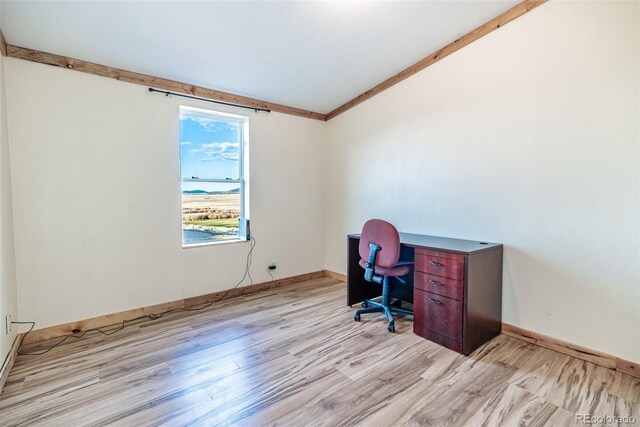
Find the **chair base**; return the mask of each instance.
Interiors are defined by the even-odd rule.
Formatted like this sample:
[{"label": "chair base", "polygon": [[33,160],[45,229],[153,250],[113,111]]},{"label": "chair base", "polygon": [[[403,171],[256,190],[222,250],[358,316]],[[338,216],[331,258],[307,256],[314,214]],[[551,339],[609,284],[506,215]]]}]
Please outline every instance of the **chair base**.
[{"label": "chair base", "polygon": [[386,306],[379,302],[372,300],[365,300],[364,304],[367,307],[357,310],[354,316],[354,320],[360,321],[361,317],[360,318],[361,314],[373,313],[378,312],[383,312],[387,318],[388,322],[387,327],[390,332],[395,332],[395,327],[393,315],[392,313],[407,315],[413,315],[413,312],[410,310],[398,307],[397,304],[395,305]]}]

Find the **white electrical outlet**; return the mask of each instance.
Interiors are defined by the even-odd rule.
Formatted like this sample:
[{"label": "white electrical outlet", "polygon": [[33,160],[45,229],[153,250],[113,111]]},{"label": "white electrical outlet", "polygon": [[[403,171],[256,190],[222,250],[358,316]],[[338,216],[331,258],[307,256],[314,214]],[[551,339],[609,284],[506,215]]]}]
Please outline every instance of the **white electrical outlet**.
[{"label": "white electrical outlet", "polygon": [[7,315],[6,314],[5,323],[5,332],[6,334],[10,334],[12,331],[13,323],[12,325],[13,319],[13,307]]}]

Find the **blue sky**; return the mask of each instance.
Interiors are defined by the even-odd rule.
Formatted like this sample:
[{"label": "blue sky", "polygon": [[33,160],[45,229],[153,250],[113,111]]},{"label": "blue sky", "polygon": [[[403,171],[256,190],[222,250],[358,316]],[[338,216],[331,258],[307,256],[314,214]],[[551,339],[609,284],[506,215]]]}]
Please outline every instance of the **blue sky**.
[{"label": "blue sky", "polygon": [[[194,177],[223,179],[230,178],[239,179],[239,144],[240,140],[239,123],[224,121],[216,117],[208,118],[197,116],[196,117],[182,114],[180,120],[181,168],[181,174],[184,179]],[[183,183],[183,190],[201,189],[209,191],[214,189],[219,190],[227,190],[238,187],[238,184],[219,184]]]}]

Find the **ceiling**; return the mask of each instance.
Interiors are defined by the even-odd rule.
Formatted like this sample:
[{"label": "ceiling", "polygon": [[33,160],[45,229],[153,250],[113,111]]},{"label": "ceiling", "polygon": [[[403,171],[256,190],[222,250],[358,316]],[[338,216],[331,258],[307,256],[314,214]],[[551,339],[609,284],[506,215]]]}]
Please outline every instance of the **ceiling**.
[{"label": "ceiling", "polygon": [[514,0],[487,1],[134,1],[13,1],[1,0],[0,26],[9,44],[70,57],[126,70],[170,79],[322,113],[330,111],[517,4]]}]

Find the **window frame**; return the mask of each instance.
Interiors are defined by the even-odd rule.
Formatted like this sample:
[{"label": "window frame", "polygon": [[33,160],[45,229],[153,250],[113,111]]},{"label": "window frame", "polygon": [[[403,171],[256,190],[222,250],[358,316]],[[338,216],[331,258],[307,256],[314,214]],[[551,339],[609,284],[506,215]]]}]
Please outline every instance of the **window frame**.
[{"label": "window frame", "polygon": [[[230,121],[238,123],[239,139],[239,164],[238,171],[239,177],[235,179],[184,177],[182,173],[182,161],[181,138],[180,129],[178,129],[178,139],[180,150],[180,159],[181,225],[183,224],[183,217],[182,184],[186,182],[225,183],[231,184],[236,182],[240,187],[240,213],[239,222],[250,218],[248,210],[249,204],[247,199],[248,191],[248,176],[249,166],[248,162],[249,134],[249,117],[223,112],[184,105],[179,105],[179,123],[183,116],[207,117],[216,116],[222,119],[221,121]],[[183,233],[181,233],[182,249],[213,245],[235,243],[248,241],[248,236],[240,236],[240,227],[238,227],[238,235],[234,238],[225,240],[197,243],[185,243]],[[185,229],[181,227],[181,231]]]}]

